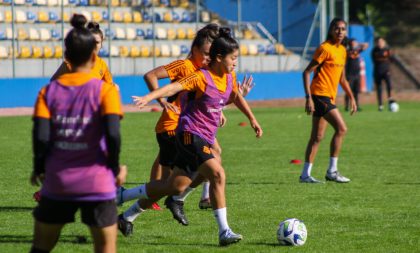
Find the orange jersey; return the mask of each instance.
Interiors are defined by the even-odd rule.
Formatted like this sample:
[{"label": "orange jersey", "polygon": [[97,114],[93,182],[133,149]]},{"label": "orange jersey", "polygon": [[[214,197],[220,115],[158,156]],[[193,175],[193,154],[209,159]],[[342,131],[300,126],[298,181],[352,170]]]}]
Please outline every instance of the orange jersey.
[{"label": "orange jersey", "polygon": [[[198,67],[194,65],[192,61],[188,59],[183,60],[177,60],[169,64],[164,66],[164,67],[168,74],[170,81],[174,82],[196,71]],[[161,115],[154,130],[158,133],[173,131],[177,128],[179,116],[180,115],[170,110],[164,110]],[[167,99],[169,103],[170,101],[174,105],[180,108],[181,104],[180,99],[180,95],[179,93]]]},{"label": "orange jersey", "polygon": [[[110,83],[104,82],[101,89],[100,96],[101,115],[112,114],[123,115],[122,110],[121,102],[119,93],[116,86]],[[67,86],[79,86],[84,84],[88,82],[92,79],[98,79],[91,73],[84,73],[79,72],[73,73],[64,74],[59,77],[57,81],[62,85]],[[34,117],[39,117],[49,119],[51,118],[51,113],[48,108],[47,103],[45,96],[46,92],[46,87],[43,87],[39,93],[35,106],[34,113]]]},{"label": "orange jersey", "polygon": [[335,105],[335,98],[337,94],[338,84],[342,75],[346,60],[346,55],[347,53],[345,47],[342,45],[335,45],[328,41],[326,41],[319,46],[314,54],[313,59],[320,64],[316,71],[313,79],[311,85],[311,94],[319,96],[325,96],[331,98],[331,102]]}]

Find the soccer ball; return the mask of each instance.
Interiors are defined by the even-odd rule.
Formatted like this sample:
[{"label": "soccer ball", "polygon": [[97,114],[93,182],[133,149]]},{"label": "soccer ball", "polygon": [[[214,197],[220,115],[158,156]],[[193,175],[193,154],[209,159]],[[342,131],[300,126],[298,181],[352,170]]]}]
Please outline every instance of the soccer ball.
[{"label": "soccer ball", "polygon": [[389,105],[389,110],[392,112],[398,112],[399,110],[399,106],[397,102],[391,102]]},{"label": "soccer ball", "polygon": [[277,232],[277,238],[280,244],[285,245],[300,246],[304,244],[305,244],[307,237],[307,230],[305,224],[301,221],[295,218],[291,218],[285,220],[280,223]]}]

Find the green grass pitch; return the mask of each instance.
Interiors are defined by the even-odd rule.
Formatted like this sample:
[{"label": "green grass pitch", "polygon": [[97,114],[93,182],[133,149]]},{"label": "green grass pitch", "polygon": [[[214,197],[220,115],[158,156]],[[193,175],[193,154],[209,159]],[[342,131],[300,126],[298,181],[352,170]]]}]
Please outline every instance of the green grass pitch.
[{"label": "green grass pitch", "polygon": [[[339,170],[353,181],[348,184],[327,183],[322,185],[311,185],[297,183],[301,165],[290,164],[290,159],[303,159],[305,147],[309,136],[311,120],[303,111],[303,106],[298,108],[281,108],[255,109],[254,112],[263,128],[265,136],[257,141],[251,128],[237,125],[246,118],[236,110],[227,110],[228,125],[217,133],[223,150],[223,164],[227,174],[227,199],[229,224],[234,231],[243,234],[244,240],[227,248],[218,248],[217,229],[212,212],[198,209],[198,201],[202,190],[198,189],[187,199],[185,209],[191,225],[183,227],[173,220],[169,211],[148,211],[135,221],[134,235],[128,239],[118,235],[118,252],[354,252],[420,252],[420,132],[419,103],[401,103],[398,113],[378,112],[375,106],[364,105],[364,111],[354,116],[344,115],[349,130],[344,142],[339,162]],[[0,121],[0,169],[1,173],[0,196],[0,252],[28,252],[31,244],[33,225],[31,210],[36,205],[31,196],[38,189],[30,185],[28,180],[31,170],[31,117],[2,117]],[[157,153],[154,125],[160,113],[131,113],[125,115],[122,125],[123,142],[121,162],[128,165],[129,172],[127,188],[148,180],[150,168]],[[81,225],[79,217],[77,222],[66,226],[54,252],[92,252],[91,238],[86,227]],[[307,243],[301,247],[278,246],[276,235],[277,226],[281,220],[293,217],[305,221],[308,231]],[[316,159],[313,171],[315,177],[323,179],[328,163],[329,144],[333,129],[329,127]],[[77,236],[88,236],[87,243],[77,243]],[[131,203],[126,203],[120,210],[128,208]]]}]

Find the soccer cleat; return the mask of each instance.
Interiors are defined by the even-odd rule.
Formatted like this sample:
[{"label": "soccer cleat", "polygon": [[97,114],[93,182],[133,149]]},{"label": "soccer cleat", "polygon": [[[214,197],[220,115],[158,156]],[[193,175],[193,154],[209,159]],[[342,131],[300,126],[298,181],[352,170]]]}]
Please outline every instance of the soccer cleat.
[{"label": "soccer cleat", "polygon": [[117,206],[121,206],[124,203],[123,198],[123,193],[126,189],[123,187],[121,186],[117,188],[116,198],[115,201]]},{"label": "soccer cleat", "polygon": [[158,203],[154,202],[151,207],[152,210],[158,211],[162,210]]},{"label": "soccer cleat", "polygon": [[170,210],[173,215],[173,218],[183,225],[186,226],[189,224],[184,212],[183,208],[184,204],[185,203],[181,201],[177,201],[173,200],[172,196],[168,196],[165,200],[164,205]]},{"label": "soccer cleat", "polygon": [[325,177],[326,180],[329,181],[333,181],[339,183],[347,183],[351,181],[350,179],[343,176],[337,171],[333,173],[327,173]]},{"label": "soccer cleat", "polygon": [[134,227],[133,223],[125,220],[122,213],[118,217],[118,228],[121,233],[126,237],[131,236],[133,233],[133,227]]},{"label": "soccer cleat", "polygon": [[302,183],[325,183],[321,181],[314,178],[315,177],[310,176],[303,178],[300,176],[299,178],[299,182]]},{"label": "soccer cleat", "polygon": [[207,199],[201,199],[199,203],[199,208],[201,209],[205,209],[212,208],[212,206],[209,198],[205,198]]},{"label": "soccer cleat", "polygon": [[219,245],[222,246],[226,246],[230,244],[236,243],[243,239],[242,235],[238,234],[236,234],[230,229],[228,229],[219,234]]},{"label": "soccer cleat", "polygon": [[378,107],[378,111],[383,111],[384,108],[383,105],[381,105]]}]

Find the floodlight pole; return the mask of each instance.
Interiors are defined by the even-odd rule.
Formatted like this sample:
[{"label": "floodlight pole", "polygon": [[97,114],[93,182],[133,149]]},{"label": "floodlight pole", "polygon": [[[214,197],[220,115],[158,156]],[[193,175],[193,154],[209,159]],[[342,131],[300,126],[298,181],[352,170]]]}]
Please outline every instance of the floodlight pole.
[{"label": "floodlight pole", "polygon": [[344,20],[348,25],[349,21],[349,4],[348,0],[343,0],[343,18]]},{"label": "floodlight pole", "polygon": [[[238,14],[237,12],[238,18],[237,22],[238,28],[238,32],[241,33],[241,18],[242,20],[241,13],[241,0],[237,0],[237,10]],[[239,52],[238,63],[238,72],[242,71],[241,70],[241,55]],[[241,43],[239,39],[238,37],[239,46]]]},{"label": "floodlight pole", "polygon": [[278,31],[278,37],[277,39],[278,43],[282,43],[282,0],[278,0],[277,3],[278,9],[277,7],[278,13],[277,11]]},{"label": "floodlight pole", "polygon": [[336,14],[335,15],[336,11],[335,13],[336,7],[336,0],[329,0],[329,22],[330,22],[334,19]]},{"label": "floodlight pole", "polygon": [[320,44],[326,39],[327,33],[327,4],[326,0],[320,0],[320,9],[321,7],[320,16]]},{"label": "floodlight pole", "polygon": [[156,38],[155,33],[156,35],[155,26],[155,21],[156,23],[155,16],[155,10],[154,1],[152,1],[152,39],[153,57],[153,68],[157,67],[156,66]]},{"label": "floodlight pole", "polygon": [[12,0],[11,3],[12,21],[11,26],[12,24],[12,77],[14,78],[16,77],[15,68],[15,56],[16,58],[15,51],[15,28],[14,24],[15,20],[14,9],[14,0]]}]

